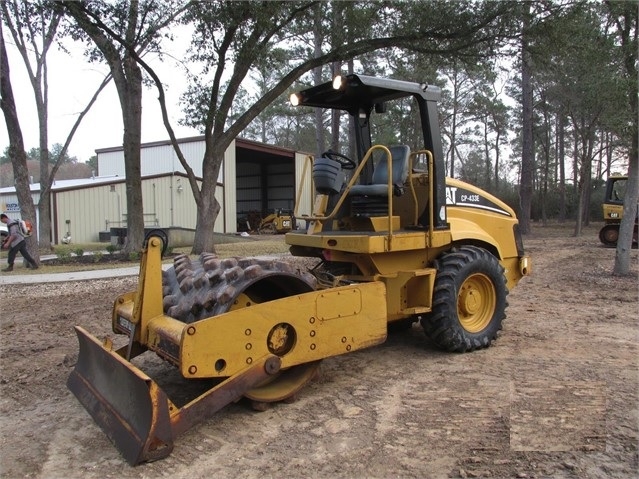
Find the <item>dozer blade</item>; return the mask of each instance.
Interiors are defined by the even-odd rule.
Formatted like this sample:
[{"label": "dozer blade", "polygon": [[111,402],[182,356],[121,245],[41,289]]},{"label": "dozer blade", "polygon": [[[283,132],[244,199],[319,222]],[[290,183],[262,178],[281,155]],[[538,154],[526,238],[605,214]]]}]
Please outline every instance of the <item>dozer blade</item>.
[{"label": "dozer blade", "polygon": [[67,386],[73,393],[122,454],[129,464],[134,465],[147,461],[154,461],[168,456],[174,447],[170,419],[168,398],[152,379],[116,353],[104,348],[101,343],[82,328],[75,326],[79,344],[79,356],[74,370],[69,377]]},{"label": "dozer blade", "polygon": [[207,391],[180,408],[176,407],[153,380],[117,353],[106,347],[81,327],[75,327],[79,342],[79,354],[75,369],[68,378],[67,386],[81,403],[118,449],[129,464],[134,465],[164,458],[172,452],[174,439],[195,424],[217,412],[225,406],[240,399],[246,393],[280,372],[281,358],[268,354],[254,360],[242,370]]}]

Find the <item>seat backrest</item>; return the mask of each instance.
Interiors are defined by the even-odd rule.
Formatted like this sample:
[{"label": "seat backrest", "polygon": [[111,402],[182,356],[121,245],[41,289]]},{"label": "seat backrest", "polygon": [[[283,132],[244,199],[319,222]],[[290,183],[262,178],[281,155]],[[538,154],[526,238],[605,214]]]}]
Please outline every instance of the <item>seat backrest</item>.
[{"label": "seat backrest", "polygon": [[[410,154],[410,148],[405,145],[395,145],[389,147],[392,158],[392,182],[394,185],[401,186],[403,185],[408,175],[408,161]],[[377,163],[374,168],[372,179],[372,184],[387,184],[388,180],[388,163],[386,154],[382,154],[380,159]]]}]

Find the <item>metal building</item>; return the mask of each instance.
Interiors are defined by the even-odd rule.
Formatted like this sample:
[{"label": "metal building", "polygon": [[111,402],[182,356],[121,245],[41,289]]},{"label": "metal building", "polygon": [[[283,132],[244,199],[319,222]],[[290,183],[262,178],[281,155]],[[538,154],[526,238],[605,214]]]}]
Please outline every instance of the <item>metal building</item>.
[{"label": "metal building", "polygon": [[[112,228],[126,228],[126,187],[124,177],[113,175],[85,179],[57,180],[52,186],[51,196],[52,214],[52,245],[67,242],[69,237],[73,243],[83,243],[111,241]],[[193,197],[183,189],[182,184],[189,186],[184,174],[165,174],[144,177],[142,181],[145,227],[174,227],[194,230],[196,219],[195,203]],[[13,218],[22,217],[14,187],[0,188],[0,208]],[[40,184],[31,184],[31,192],[34,203],[38,203],[40,195]],[[179,223],[172,221],[175,216],[181,218]],[[221,230],[216,222],[216,231]]]},{"label": "metal building", "polygon": [[[299,215],[310,214],[312,203],[310,169],[305,167],[308,154],[237,138],[227,150],[220,172],[215,197],[222,207],[213,231],[221,233],[234,233],[238,231],[238,221],[252,211],[265,215],[276,209],[293,210],[297,196],[300,202]],[[74,243],[108,241],[113,228],[125,228],[127,211],[123,147],[97,149],[99,175],[94,178],[56,181],[52,188],[52,244],[58,244],[69,235]],[[168,228],[193,232],[196,224],[196,206],[184,168],[179,162],[169,141],[142,144],[141,151],[142,192],[145,227]],[[182,151],[197,178],[201,180],[204,136],[178,140]],[[0,209],[13,217],[21,216],[14,187],[0,189]],[[32,184],[31,189],[34,204],[39,202],[40,184]],[[302,192],[296,189],[303,183]]]}]

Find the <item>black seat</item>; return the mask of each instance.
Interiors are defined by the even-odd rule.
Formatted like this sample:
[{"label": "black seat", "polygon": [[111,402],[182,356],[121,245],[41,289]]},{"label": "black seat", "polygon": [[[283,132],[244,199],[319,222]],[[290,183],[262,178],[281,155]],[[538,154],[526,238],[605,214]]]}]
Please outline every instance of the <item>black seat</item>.
[{"label": "black seat", "polygon": [[[388,193],[388,163],[386,154],[382,154],[381,158],[374,167],[372,178],[372,184],[366,185],[354,185],[349,192],[349,196],[380,196],[387,197]],[[410,154],[410,148],[405,145],[397,145],[388,147],[392,157],[392,182],[395,196],[400,196],[403,192],[403,186],[408,174],[408,162]]]}]

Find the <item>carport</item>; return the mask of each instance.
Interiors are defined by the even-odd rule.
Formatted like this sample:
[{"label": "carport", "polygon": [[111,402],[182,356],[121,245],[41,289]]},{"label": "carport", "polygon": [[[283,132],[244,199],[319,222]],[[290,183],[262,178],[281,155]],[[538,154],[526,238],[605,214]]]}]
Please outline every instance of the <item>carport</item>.
[{"label": "carport", "polygon": [[238,138],[236,142],[236,207],[238,222],[238,231],[244,231],[249,229],[245,221],[249,221],[252,229],[256,228],[256,221],[278,210],[285,213],[292,213],[295,205],[296,184],[295,177],[295,151]]}]

